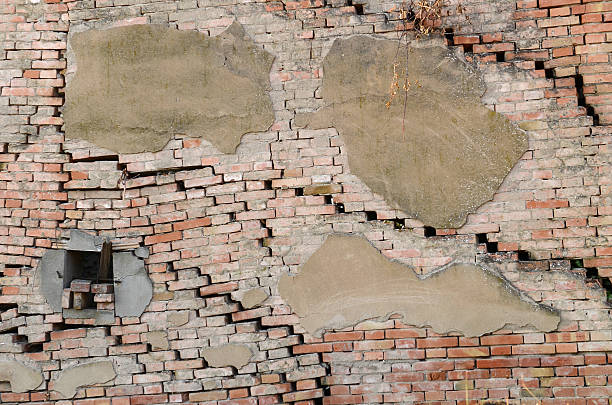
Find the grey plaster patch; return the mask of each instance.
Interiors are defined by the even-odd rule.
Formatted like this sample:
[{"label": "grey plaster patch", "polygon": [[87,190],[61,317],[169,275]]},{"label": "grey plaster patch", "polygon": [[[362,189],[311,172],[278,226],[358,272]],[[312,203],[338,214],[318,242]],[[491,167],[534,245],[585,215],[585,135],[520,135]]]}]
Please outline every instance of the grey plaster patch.
[{"label": "grey plaster patch", "polygon": [[224,153],[233,153],[245,133],[265,131],[275,122],[269,92],[270,86],[269,75],[274,57],[254,44],[238,23],[234,23],[226,31],[212,38],[195,31],[183,31],[155,25],[136,25],[100,30],[90,30],[70,35],[69,41],[76,58],[77,72],[67,86],[64,115],[67,138],[81,138],[98,146],[122,153],[132,153],[161,150],[175,134],[203,137]]},{"label": "grey plaster patch", "polygon": [[78,365],[61,371],[60,375],[53,383],[53,390],[58,392],[65,398],[72,398],[76,394],[76,390],[80,387],[104,383],[108,382],[116,377],[116,373],[113,367],[112,361],[102,361]]},{"label": "grey plaster patch", "polygon": [[[485,107],[480,100],[487,88],[477,73],[443,46],[401,47],[398,51],[398,41],[378,40],[368,36],[355,36],[347,39],[336,39],[323,62],[323,81],[321,90],[324,106],[314,113],[297,115],[295,125],[316,128],[336,127],[345,143],[351,172],[357,176],[374,192],[383,196],[388,204],[432,226],[442,228],[458,228],[464,223],[467,215],[492,198],[506,176],[527,149],[527,137],[503,116]],[[400,62],[396,69],[398,89],[395,97],[387,108],[394,76],[393,62],[398,53]],[[407,94],[403,90],[405,76],[410,82]]]},{"label": "grey plaster patch", "polygon": [[2,361],[0,359],[0,381],[8,381],[11,387],[11,391],[15,393],[21,393],[33,390],[40,386],[44,379],[40,371],[34,369],[14,360]]},{"label": "grey plaster patch", "polygon": [[388,260],[364,238],[349,236],[331,235],[300,269],[300,273],[293,277],[284,274],[280,279],[278,287],[281,296],[301,319],[301,325],[311,334],[320,336],[324,329],[342,329],[368,319],[387,318],[393,313],[402,314],[405,323],[418,326],[431,326],[437,333],[459,332],[467,336],[477,336],[500,329],[507,325],[534,327],[542,331],[555,330],[560,320],[559,315],[549,308],[527,301],[503,279],[473,264],[456,264],[421,280],[410,267]]},{"label": "grey plaster patch", "polygon": [[245,292],[240,299],[241,304],[244,308],[249,309],[259,305],[268,299],[269,295],[265,289],[261,288],[255,288],[257,289],[252,289]]},{"label": "grey plaster patch", "polygon": [[64,271],[67,253],[65,250],[47,250],[44,254],[40,261],[38,268],[40,276],[40,290],[47,302],[54,312],[62,312],[62,294],[65,282],[64,277]]},{"label": "grey plaster patch", "polygon": [[91,235],[85,232],[78,230],[74,229],[70,231],[70,238],[65,249],[67,250],[101,252],[103,244],[105,240],[103,237]]},{"label": "grey plaster patch", "polygon": [[112,254],[113,262],[114,283],[115,305],[115,314],[120,317],[125,317],[140,316],[152,299],[153,289],[152,283],[144,266],[144,261],[134,255],[130,252],[116,252]]},{"label": "grey plaster patch", "polygon": [[146,247],[140,246],[134,250],[134,255],[140,258],[145,259],[149,257],[150,253],[148,248]]},{"label": "grey plaster patch", "polygon": [[64,318],[79,319],[94,319],[94,325],[113,325],[115,322],[115,315],[114,311],[110,310],[99,310],[92,308],[87,308],[83,309],[63,309],[62,313],[63,313]]},{"label": "grey plaster patch", "polygon": [[253,353],[248,346],[239,344],[228,344],[220,346],[202,349],[202,354],[206,361],[210,367],[219,367],[232,366],[236,368],[240,368],[247,364],[253,356]]}]

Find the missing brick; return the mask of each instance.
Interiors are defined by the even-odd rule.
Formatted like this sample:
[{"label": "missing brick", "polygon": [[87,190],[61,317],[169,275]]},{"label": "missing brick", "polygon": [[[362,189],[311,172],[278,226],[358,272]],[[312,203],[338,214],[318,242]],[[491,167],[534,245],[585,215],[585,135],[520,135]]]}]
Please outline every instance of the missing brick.
[{"label": "missing brick", "polygon": [[519,262],[520,261],[529,261],[530,259],[530,255],[528,251],[522,250],[518,250],[517,253]]},{"label": "missing brick", "polygon": [[575,84],[578,100],[578,105],[584,107],[588,116],[592,117],[594,126],[599,126],[599,115],[595,113],[593,106],[587,104],[586,99],[584,93],[584,80],[582,74],[574,75]]},{"label": "missing brick", "polygon": [[486,242],[486,248],[488,253],[497,253],[498,251],[498,242]]},{"label": "missing brick", "polygon": [[368,221],[372,221],[377,220],[377,215],[375,211],[365,211],[366,217],[366,218]]},{"label": "missing brick", "polygon": [[473,53],[473,44],[463,44],[463,47],[464,53]]},{"label": "missing brick", "polygon": [[345,207],[343,203],[338,203],[334,204],[336,205],[338,213],[345,213]]},{"label": "missing brick", "polygon": [[354,4],[352,0],[348,0],[347,2],[347,6],[351,6],[354,7],[355,13],[358,15],[364,15],[364,5],[362,4]]},{"label": "missing brick", "polygon": [[424,236],[427,237],[432,237],[436,236],[436,229],[433,227],[428,226],[424,226]]},{"label": "missing brick", "polygon": [[500,51],[495,53],[496,57],[496,61],[499,62],[505,62],[505,51]]},{"label": "missing brick", "polygon": [[444,28],[444,36],[447,41],[447,45],[449,46],[453,46],[454,44],[454,30],[451,28]]}]

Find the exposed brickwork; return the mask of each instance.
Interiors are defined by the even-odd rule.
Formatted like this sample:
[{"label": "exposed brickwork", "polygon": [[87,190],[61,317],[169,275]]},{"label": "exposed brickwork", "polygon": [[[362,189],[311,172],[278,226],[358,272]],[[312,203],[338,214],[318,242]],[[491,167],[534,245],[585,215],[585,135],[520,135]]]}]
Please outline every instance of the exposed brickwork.
[{"label": "exposed brickwork", "polygon": [[[29,361],[43,371],[45,384],[30,393],[12,393],[0,384],[0,403],[50,403],[58,399],[51,382],[77,359],[113,359],[117,376],[110,384],[80,389],[75,400],[60,403],[130,405],[176,402],[234,405],[287,403],[318,404],[433,402],[446,404],[465,403],[466,387],[470,398],[501,402],[538,396],[546,404],[604,404],[612,395],[612,320],[606,296],[595,277],[612,278],[611,126],[612,122],[612,1],[567,0],[447,0],[437,25],[446,30],[446,41],[479,67],[489,89],[482,100],[494,110],[505,114],[529,133],[530,147],[491,202],[484,204],[460,229],[431,229],[391,208],[349,171],[345,146],[335,130],[298,130],[292,127],[293,114],[318,107],[322,57],[337,36],[378,33],[396,39],[400,20],[400,2],[328,0],[243,2],[237,1],[49,0],[38,3],[22,0],[0,0],[0,267],[0,355]],[[67,31],[131,24],[160,24],[217,35],[236,18],[255,42],[277,57],[270,76],[276,121],[269,132],[245,135],[235,155],[222,155],[205,141],[177,136],[160,153],[118,154],[78,141],[65,139],[62,130],[63,87],[75,66],[67,66]],[[365,323],[316,338],[304,333],[298,318],[278,295],[276,284],[279,274],[296,271],[331,232],[363,234],[388,257],[427,273],[452,261],[473,262],[497,268],[518,289],[536,301],[560,309],[562,321],[556,333],[510,329],[477,338],[436,334],[430,329],[404,325],[400,319]],[[75,228],[110,237],[116,247],[146,245],[152,254],[145,261],[154,286],[154,299],[140,318],[116,318],[113,326],[77,325],[51,310],[39,292],[35,268],[46,250],[60,245]],[[207,367],[201,349],[230,342],[246,344],[256,353],[249,364],[239,369]],[[262,286],[272,295],[260,308],[244,309],[238,301],[241,291]],[[148,332],[167,331],[168,349],[152,348]],[[175,321],[186,314],[187,324]]]}]

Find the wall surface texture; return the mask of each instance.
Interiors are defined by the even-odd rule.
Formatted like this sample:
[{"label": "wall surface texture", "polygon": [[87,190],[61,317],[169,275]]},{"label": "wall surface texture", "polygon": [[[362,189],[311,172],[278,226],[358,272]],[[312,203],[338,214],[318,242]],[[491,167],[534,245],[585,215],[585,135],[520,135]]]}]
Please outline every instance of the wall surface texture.
[{"label": "wall surface texture", "polygon": [[[0,0],[0,404],[125,405],[192,403],[227,405],[407,403],[466,404],[466,400],[501,403],[605,405],[612,394],[612,0],[455,0],[437,1],[333,0]],[[433,16],[424,22],[425,5],[433,7]]]}]

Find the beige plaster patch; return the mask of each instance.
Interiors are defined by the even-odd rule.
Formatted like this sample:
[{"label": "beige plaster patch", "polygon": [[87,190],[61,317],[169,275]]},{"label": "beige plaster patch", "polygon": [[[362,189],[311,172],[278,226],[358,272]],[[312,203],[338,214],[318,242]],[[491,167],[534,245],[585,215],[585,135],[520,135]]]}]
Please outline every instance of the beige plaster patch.
[{"label": "beige plaster patch", "polygon": [[236,368],[240,368],[247,364],[253,356],[253,352],[247,346],[239,344],[228,344],[220,346],[203,349],[202,354],[206,361],[210,367],[219,367],[232,366]]},{"label": "beige plaster patch", "polygon": [[14,360],[10,360],[6,361],[0,361],[0,381],[8,381],[11,387],[11,391],[15,393],[23,393],[37,388],[43,381],[43,377],[40,371],[34,369]]},{"label": "beige plaster patch", "polygon": [[269,296],[265,289],[259,288],[255,288],[257,289],[252,289],[245,292],[240,299],[241,304],[244,308],[249,309],[254,307],[264,302]]},{"label": "beige plaster patch", "polygon": [[507,325],[534,327],[542,331],[555,330],[560,320],[559,315],[548,308],[523,300],[515,290],[503,279],[473,264],[457,264],[423,279],[419,278],[410,267],[388,260],[364,238],[351,236],[331,235],[300,269],[300,273],[292,277],[284,274],[280,279],[278,287],[281,296],[299,317],[301,325],[311,334],[320,336],[323,329],[340,329],[351,326],[368,319],[385,318],[395,313],[402,315],[405,323],[418,326],[430,326],[438,333],[459,332],[467,336],[477,336],[498,330]]},{"label": "beige plaster patch", "polygon": [[[297,115],[295,125],[316,128],[336,127],[346,146],[350,170],[376,193],[382,195],[389,204],[431,226],[442,228],[458,228],[464,223],[467,215],[492,198],[507,174],[527,149],[527,137],[503,116],[488,109],[480,101],[486,88],[477,73],[442,46],[408,47],[407,59],[409,85],[407,94],[403,91],[406,47],[398,49],[398,41],[378,40],[368,36],[356,36],[348,39],[336,39],[323,62],[323,81],[321,94],[325,106],[314,113]],[[394,80],[393,63],[398,52],[400,56],[397,68],[399,90],[388,108],[390,88]]]},{"label": "beige plaster patch", "polygon": [[245,133],[266,131],[275,120],[268,91],[270,87],[269,74],[274,57],[254,44],[237,22],[221,34],[211,38],[195,31],[183,31],[155,25],[135,25],[102,30],[92,30],[76,33],[70,39],[70,45],[76,56],[77,73],[67,85],[64,115],[66,137],[83,139],[101,147],[122,153],[132,153],[161,150],[175,134],[203,137],[224,153],[233,153]]},{"label": "beige plaster patch", "polygon": [[63,370],[60,375],[53,383],[53,390],[58,392],[65,398],[73,398],[78,388],[91,385],[105,383],[115,378],[116,374],[111,361],[102,361],[79,365]]}]

